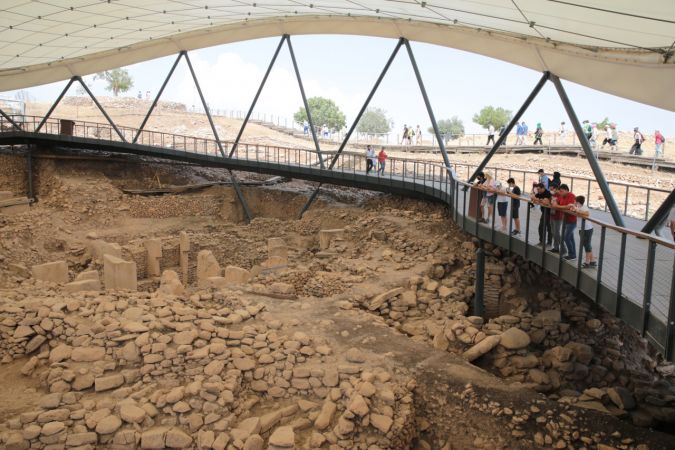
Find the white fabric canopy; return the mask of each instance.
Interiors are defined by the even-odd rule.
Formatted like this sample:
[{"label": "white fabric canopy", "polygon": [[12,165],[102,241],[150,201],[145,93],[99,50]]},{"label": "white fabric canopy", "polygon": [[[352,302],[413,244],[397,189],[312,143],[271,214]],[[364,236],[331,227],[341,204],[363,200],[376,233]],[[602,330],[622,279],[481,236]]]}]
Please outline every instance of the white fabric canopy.
[{"label": "white fabric canopy", "polygon": [[436,0],[427,2],[412,0],[262,0],[254,2],[233,0],[3,0],[0,4],[0,92],[67,79],[75,75],[85,75],[188,50],[250,39],[288,34],[345,34],[399,38],[431,43],[481,54],[540,71],[548,70],[564,79],[637,101],[675,111],[675,0],[472,0]]}]

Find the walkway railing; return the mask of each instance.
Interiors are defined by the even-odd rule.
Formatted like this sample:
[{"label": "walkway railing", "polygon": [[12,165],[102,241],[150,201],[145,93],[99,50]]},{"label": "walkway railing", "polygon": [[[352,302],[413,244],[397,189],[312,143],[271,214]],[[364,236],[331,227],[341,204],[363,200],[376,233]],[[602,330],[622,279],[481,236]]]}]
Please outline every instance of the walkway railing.
[{"label": "walkway railing", "polygon": [[[586,268],[581,264],[585,254],[578,232],[574,230],[577,258],[569,261],[537,243],[550,240],[548,228],[550,216],[538,207],[530,208],[531,199],[499,192],[500,198],[508,203],[507,219],[517,210],[514,201],[522,203],[517,209],[521,216],[520,233],[514,234],[514,221],[507,220],[508,225],[502,229],[495,213],[485,224],[481,222],[481,195],[486,189],[459,181],[454,169],[432,162],[389,158],[381,171],[367,173],[363,154],[343,153],[339,155],[332,170],[320,168],[318,154],[313,150],[263,145],[239,144],[231,159],[221,156],[213,139],[193,137],[144,130],[135,145],[131,143],[137,131],[131,128],[119,128],[120,133],[128,143],[119,145],[122,140],[110,126],[87,122],[75,122],[72,135],[86,140],[73,142],[72,146],[82,147],[84,142],[110,141],[110,151],[150,153],[161,157],[163,152],[174,157],[177,150],[184,154],[184,160],[199,163],[217,164],[231,169],[273,173],[337,184],[344,184],[442,201],[448,206],[451,218],[460,228],[484,241],[491,242],[536,264],[570,283],[598,304],[630,325],[647,338],[669,359],[673,360],[675,313],[675,244],[657,237],[614,225],[600,219],[609,216],[600,210],[580,219],[580,230],[587,223],[592,223],[595,229],[591,241],[597,268]],[[50,118],[36,134],[41,118],[27,117],[18,127],[0,118],[0,139],[5,135],[18,139],[51,138],[56,146],[67,144],[69,139],[52,135],[61,134],[68,125]]]}]

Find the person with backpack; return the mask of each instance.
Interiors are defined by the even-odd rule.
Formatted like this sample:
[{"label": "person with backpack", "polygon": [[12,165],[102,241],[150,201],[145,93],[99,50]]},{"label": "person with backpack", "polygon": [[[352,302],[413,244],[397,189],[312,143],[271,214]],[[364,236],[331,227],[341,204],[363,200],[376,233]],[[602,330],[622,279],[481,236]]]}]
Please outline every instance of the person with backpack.
[{"label": "person with backpack", "polygon": [[533,145],[537,145],[537,141],[541,146],[542,144],[543,130],[541,126],[541,123],[537,123],[537,126],[535,132],[535,139],[533,143]]},{"label": "person with backpack", "polygon": [[660,158],[664,157],[663,156],[663,146],[665,141],[665,137],[661,134],[659,130],[655,130],[655,157]]},{"label": "person with backpack", "polygon": [[630,150],[629,154],[634,155],[641,155],[642,153],[641,144],[645,141],[644,137],[641,132],[640,132],[638,127],[634,127],[634,143]]}]

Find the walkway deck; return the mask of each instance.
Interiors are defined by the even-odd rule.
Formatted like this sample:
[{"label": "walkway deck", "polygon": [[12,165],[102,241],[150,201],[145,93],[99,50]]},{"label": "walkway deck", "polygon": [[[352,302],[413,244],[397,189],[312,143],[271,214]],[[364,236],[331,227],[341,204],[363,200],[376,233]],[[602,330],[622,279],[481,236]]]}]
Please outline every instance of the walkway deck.
[{"label": "walkway deck", "polygon": [[[575,286],[593,300],[641,332],[672,360],[675,341],[673,330],[673,267],[675,255],[675,246],[667,242],[629,230],[638,231],[645,222],[631,218],[626,218],[627,231],[613,227],[609,213],[593,210],[591,218],[604,223],[596,223],[593,238],[593,247],[596,254],[604,247],[599,269],[581,269],[577,261],[564,261],[556,254],[542,251],[538,244],[539,208],[529,209],[530,220],[527,226],[528,207],[525,201],[521,202],[520,212],[522,235],[515,237],[492,228],[492,224],[478,224],[467,214],[468,206],[463,203],[469,198],[464,185],[450,179],[443,167],[433,163],[416,163],[414,174],[403,170],[403,164],[395,165],[393,157],[384,176],[368,175],[355,168],[358,164],[355,154],[341,156],[333,170],[321,169],[315,151],[299,149],[277,149],[276,153],[238,153],[232,158],[194,152],[176,149],[174,140],[172,148],[102,139],[2,129],[0,133],[0,145],[38,145],[44,148],[66,147],[77,151],[136,154],[193,163],[198,165],[269,174],[393,193],[400,195],[441,201],[448,205],[455,221],[467,232],[516,253],[548,270]],[[651,268],[648,260],[650,245],[654,252],[654,262]],[[621,243],[625,238],[625,253],[622,261]],[[601,242],[603,228],[605,236],[604,246]],[[204,144],[204,152],[209,154],[208,145]],[[575,231],[577,247],[580,238]],[[494,227],[500,227],[498,218]]]}]

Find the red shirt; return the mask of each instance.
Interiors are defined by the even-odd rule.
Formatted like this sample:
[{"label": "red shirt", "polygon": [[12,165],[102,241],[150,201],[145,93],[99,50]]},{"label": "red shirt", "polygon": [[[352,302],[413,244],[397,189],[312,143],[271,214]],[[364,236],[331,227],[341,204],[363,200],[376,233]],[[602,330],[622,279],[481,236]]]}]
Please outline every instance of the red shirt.
[{"label": "red shirt", "polygon": [[[563,212],[559,210],[555,209],[552,209],[552,213],[551,220],[554,220],[559,221],[563,220]],[[560,195],[561,194],[557,193],[553,196],[554,199],[558,201],[559,204],[560,200]]]},{"label": "red shirt", "polygon": [[[569,192],[565,195],[559,194],[558,197],[558,205],[564,206],[576,203],[576,197],[573,193]],[[576,224],[577,218],[575,215],[564,213],[564,219],[565,223],[572,224]]]},{"label": "red shirt", "polygon": [[387,154],[383,151],[385,150],[381,150],[378,155],[378,161],[380,162],[384,162],[387,158]]}]

